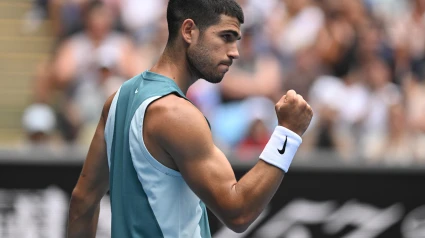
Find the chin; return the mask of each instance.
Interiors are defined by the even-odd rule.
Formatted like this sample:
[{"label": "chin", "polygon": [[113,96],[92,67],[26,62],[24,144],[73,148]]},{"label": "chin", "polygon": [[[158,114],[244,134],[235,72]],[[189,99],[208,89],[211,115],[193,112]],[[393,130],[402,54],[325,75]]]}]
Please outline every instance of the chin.
[{"label": "chin", "polygon": [[214,78],[204,79],[207,81],[214,84],[220,83],[223,79],[223,77],[218,77]]},{"label": "chin", "polygon": [[201,77],[208,82],[215,84],[219,83],[223,80],[224,74],[222,75],[218,75],[207,77]]}]

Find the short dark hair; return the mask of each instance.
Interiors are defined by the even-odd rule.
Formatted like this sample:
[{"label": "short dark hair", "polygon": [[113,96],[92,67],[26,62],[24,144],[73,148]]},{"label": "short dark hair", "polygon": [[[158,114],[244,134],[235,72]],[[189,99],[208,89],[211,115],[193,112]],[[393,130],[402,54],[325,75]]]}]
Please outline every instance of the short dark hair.
[{"label": "short dark hair", "polygon": [[182,23],[187,19],[192,19],[201,31],[202,31],[212,25],[217,24],[220,20],[220,16],[223,14],[228,16],[237,18],[240,23],[244,23],[244,15],[241,6],[233,0],[169,0],[167,11],[167,18],[169,34],[169,42],[173,41],[177,36]]}]

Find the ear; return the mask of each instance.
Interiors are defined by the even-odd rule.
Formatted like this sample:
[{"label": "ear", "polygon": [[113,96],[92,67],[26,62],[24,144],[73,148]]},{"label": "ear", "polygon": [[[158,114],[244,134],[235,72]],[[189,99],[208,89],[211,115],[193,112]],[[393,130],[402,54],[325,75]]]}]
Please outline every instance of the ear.
[{"label": "ear", "polygon": [[198,29],[195,23],[192,19],[186,19],[183,23],[181,28],[181,32],[183,40],[187,43],[190,44],[194,41],[194,38]]}]

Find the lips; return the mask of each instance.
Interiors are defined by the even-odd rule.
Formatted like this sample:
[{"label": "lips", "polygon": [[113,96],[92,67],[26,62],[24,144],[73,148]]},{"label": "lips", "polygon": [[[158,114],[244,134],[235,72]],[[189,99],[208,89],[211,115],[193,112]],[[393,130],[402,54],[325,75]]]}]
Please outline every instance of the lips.
[{"label": "lips", "polygon": [[225,65],[229,67],[232,65],[232,62],[224,62],[220,64]]}]

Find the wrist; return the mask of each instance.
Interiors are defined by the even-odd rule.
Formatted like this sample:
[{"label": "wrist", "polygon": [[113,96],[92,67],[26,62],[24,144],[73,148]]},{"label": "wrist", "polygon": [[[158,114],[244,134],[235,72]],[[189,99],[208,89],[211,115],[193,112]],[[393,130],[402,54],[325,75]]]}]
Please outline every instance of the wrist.
[{"label": "wrist", "polygon": [[277,126],[274,131],[269,141],[260,156],[260,158],[266,162],[279,168],[286,172],[288,172],[291,163],[298,149],[302,142],[302,138],[296,133],[282,126]]},{"label": "wrist", "polygon": [[283,124],[278,124],[277,128],[278,127],[282,127],[285,128],[285,129],[290,131],[300,137],[301,137],[303,133],[302,132],[291,129],[287,126],[286,126]]}]

